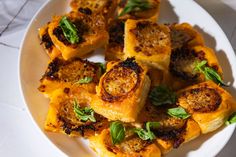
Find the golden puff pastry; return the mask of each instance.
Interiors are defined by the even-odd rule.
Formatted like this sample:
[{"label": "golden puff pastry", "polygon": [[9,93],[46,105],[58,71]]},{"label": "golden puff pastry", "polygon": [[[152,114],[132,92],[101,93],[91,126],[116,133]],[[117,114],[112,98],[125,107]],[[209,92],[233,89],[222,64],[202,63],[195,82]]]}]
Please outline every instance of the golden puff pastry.
[{"label": "golden puff pastry", "polygon": [[94,14],[101,14],[103,15],[105,19],[113,18],[115,14],[116,8],[118,2],[117,1],[119,0],[72,0],[70,4],[71,7],[73,11],[74,11],[89,15]]},{"label": "golden puff pastry", "polygon": [[162,132],[157,139],[158,146],[160,147],[162,153],[165,154],[172,150],[173,148],[177,148],[183,144],[188,142],[198,137],[201,133],[201,131],[199,125],[194,120],[190,119],[188,119],[185,124],[182,128],[176,130],[172,130],[167,132]]},{"label": "golden puff pastry", "polygon": [[172,150],[173,148],[177,148],[182,145],[182,144],[194,139],[200,135],[201,131],[197,123],[191,119],[182,119],[173,117],[167,114],[167,110],[170,108],[177,107],[174,105],[156,106],[152,105],[149,100],[140,113],[139,117],[137,120],[135,125],[142,125],[146,122],[148,121],[155,122],[159,122],[160,126],[156,129],[151,131],[155,134],[157,138],[156,140],[158,145],[161,150],[162,154],[165,154]]},{"label": "golden puff pastry", "polygon": [[81,120],[77,117],[75,112],[74,109],[74,105],[78,105],[82,108],[90,106],[91,98],[90,94],[83,88],[66,88],[62,89],[57,89],[53,94],[50,101],[49,108],[45,124],[45,127],[44,127],[46,131],[64,133],[71,136],[82,136],[87,138],[88,137],[93,136],[109,126],[107,119],[95,113],[94,114],[96,121],[94,122],[90,120],[86,121]]},{"label": "golden puff pastry", "polygon": [[232,106],[235,106],[234,101],[232,96],[226,91],[211,81],[206,81],[208,82],[205,82],[188,87],[182,90],[178,91],[178,99],[177,104],[187,110],[187,111],[192,117],[199,125],[203,134],[214,131],[223,125],[231,113],[232,111]]},{"label": "golden puff pastry", "polygon": [[151,20],[155,22],[157,21],[159,17],[160,7],[160,0],[143,0],[139,3],[146,3],[143,1],[146,1],[148,8],[143,10],[139,9],[135,9],[132,11],[126,14],[122,15],[122,11],[123,12],[125,7],[129,0],[119,0],[118,9],[118,14],[120,19],[147,19]]},{"label": "golden puff pastry", "polygon": [[[147,75],[147,67],[141,64],[136,62],[134,58],[129,58],[124,61],[117,62],[107,65],[107,71],[103,75],[100,80],[99,84],[96,89],[98,94],[93,98],[91,105],[94,110],[98,113],[111,120],[118,120],[126,122],[134,122],[138,114],[142,108],[146,100],[149,91],[150,85],[150,80]],[[109,65],[113,65],[110,68]]]},{"label": "golden puff pastry", "polygon": [[182,88],[198,83],[206,81],[204,74],[200,73],[200,72],[195,70],[196,64],[204,60],[207,61],[207,66],[213,68],[222,78],[222,69],[213,50],[205,46],[197,46],[190,48],[186,47],[182,47],[181,49],[172,50],[170,61],[169,70],[165,72],[164,73],[164,77],[163,82],[169,86],[174,90],[182,89]]},{"label": "golden puff pastry", "polygon": [[171,52],[171,45],[169,32],[169,28],[166,26],[162,25],[158,25],[157,23],[146,20],[127,20],[125,24],[125,45],[124,49],[125,57],[135,57],[137,61],[139,61],[151,67],[154,67],[161,70],[167,70],[169,65],[170,58]]},{"label": "golden puff pastry", "polygon": [[136,122],[133,125],[140,127],[144,124],[149,121],[154,122],[159,122],[160,124],[159,128],[155,129],[157,130],[152,130],[155,134],[157,138],[156,140],[158,145],[161,150],[162,154],[166,154],[167,153],[173,149],[173,144],[174,146],[174,143],[177,148],[183,141],[178,142],[178,134],[181,134],[182,128],[184,128],[186,121],[187,120],[175,118],[168,115],[167,112],[168,107],[172,107],[173,106],[169,105],[165,107],[159,107],[152,105],[148,100],[147,102],[141,111]]},{"label": "golden puff pastry", "polygon": [[161,85],[163,80],[163,71],[160,70],[155,68],[149,68],[148,73],[148,75],[151,81],[151,87],[153,87]]},{"label": "golden puff pastry", "polygon": [[146,157],[161,157],[161,152],[157,145],[155,143],[148,141],[144,141],[135,135],[133,135],[128,137],[123,141],[119,144],[113,145],[111,141],[110,133],[109,129],[104,129],[100,135],[89,138],[90,143],[90,147],[95,150],[96,153],[101,157],[141,157],[139,156]]},{"label": "golden puff pastry", "polygon": [[56,48],[51,39],[48,33],[48,24],[44,26],[39,29],[39,37],[41,41],[41,43],[46,51],[51,60],[52,60],[57,57],[61,56],[61,52]]},{"label": "golden puff pastry", "polygon": [[[45,96],[50,97],[56,89],[63,89],[66,87],[70,88],[71,87],[81,87],[85,89],[89,92],[91,93],[95,93],[95,89],[96,85],[99,81],[99,79],[101,75],[100,71],[100,67],[86,60],[83,60],[78,58],[74,58],[66,61],[62,59],[58,58],[55,58],[54,60],[50,62],[45,73],[41,79],[40,82],[39,91],[43,93]],[[81,78],[82,79],[86,79],[86,78],[91,80],[89,81],[84,83],[80,83]]]},{"label": "golden puff pastry", "polygon": [[62,56],[65,60],[69,59],[73,57],[83,57],[87,54],[94,50],[103,46],[108,43],[108,34],[106,30],[106,26],[105,21],[103,16],[99,15],[86,15],[81,13],[75,12],[71,12],[65,15],[72,23],[73,23],[76,28],[78,32],[77,33],[79,39],[78,43],[73,44],[68,41],[64,35],[62,29],[59,25],[61,20],[64,16],[54,16],[48,27],[48,32],[52,41],[56,47],[57,48],[61,51],[62,55]]},{"label": "golden puff pastry", "polygon": [[171,40],[171,44],[172,50],[174,50],[180,48],[184,46],[184,47],[203,46],[204,44],[204,40],[201,34],[189,24],[187,23],[182,23],[180,24],[173,24],[169,25],[170,31]]},{"label": "golden puff pastry", "polygon": [[105,59],[106,61],[123,60],[124,58],[124,51],[123,53],[124,45],[124,33],[125,21],[123,20],[116,19],[111,22],[109,28],[108,27],[109,37],[109,41],[108,45],[105,46]]}]

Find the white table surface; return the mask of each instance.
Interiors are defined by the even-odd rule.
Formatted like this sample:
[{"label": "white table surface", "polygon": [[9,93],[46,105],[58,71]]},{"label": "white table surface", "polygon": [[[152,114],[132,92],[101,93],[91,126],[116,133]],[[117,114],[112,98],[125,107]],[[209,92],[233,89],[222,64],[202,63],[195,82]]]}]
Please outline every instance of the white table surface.
[{"label": "white table surface", "polygon": [[[1,74],[0,81],[0,144],[0,156],[3,157],[19,156],[30,157],[52,156],[54,157],[64,155],[54,147],[39,131],[30,118],[22,99],[20,95],[20,91],[18,83],[18,65],[19,47],[27,25],[35,13],[46,0],[0,0],[0,70]],[[215,19],[223,29],[235,50],[236,50],[236,0],[194,0],[200,5],[208,11]],[[236,132],[235,132],[229,142],[217,156],[218,157],[236,157]]]}]

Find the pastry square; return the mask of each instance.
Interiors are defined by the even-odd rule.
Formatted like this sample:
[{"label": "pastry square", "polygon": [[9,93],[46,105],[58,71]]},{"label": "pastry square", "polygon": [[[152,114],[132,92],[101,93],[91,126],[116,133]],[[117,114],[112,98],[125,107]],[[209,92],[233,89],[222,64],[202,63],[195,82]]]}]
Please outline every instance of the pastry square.
[{"label": "pastry square", "polygon": [[48,24],[44,26],[39,29],[39,37],[41,41],[41,45],[43,45],[43,47],[47,53],[51,60],[52,60],[57,57],[61,56],[61,52],[56,48],[51,39],[48,33]]},{"label": "pastry square", "polygon": [[161,85],[163,80],[163,71],[160,70],[155,68],[149,68],[148,75],[151,81],[151,88],[157,86]]},{"label": "pastry square", "polygon": [[99,81],[100,75],[101,77],[101,72],[100,67],[86,60],[83,60],[78,58],[74,58],[66,61],[62,59],[58,58],[55,58],[54,60],[50,62],[45,73],[41,79],[40,82],[39,91],[41,92],[48,97],[50,97],[56,89],[64,89],[65,87],[69,88],[74,87],[81,87],[87,90],[87,91],[91,93],[95,93],[95,89],[96,85]]},{"label": "pastry square", "polygon": [[[116,62],[112,64],[107,64],[107,70],[100,79],[99,84],[96,89],[97,90],[97,94],[92,101],[91,106],[96,112],[111,120],[118,120],[126,122],[133,122],[136,120],[137,116],[145,103],[149,91],[150,85],[150,80],[147,75],[147,67],[137,62],[136,62],[134,58],[129,58],[124,61]],[[108,66],[111,65],[111,67]]]},{"label": "pastry square", "polygon": [[[194,120],[190,119],[188,119],[184,127],[178,130],[174,130],[172,133],[171,131],[165,135],[158,137],[156,141],[157,141],[158,145],[161,150],[162,154],[165,154],[172,150],[174,148],[176,148],[182,145],[183,144],[188,142],[200,136],[201,132],[199,125]],[[174,135],[175,134],[177,135]],[[172,136],[174,137],[171,137]],[[167,137],[169,138],[166,138]]]},{"label": "pastry square", "polygon": [[179,91],[178,94],[178,100],[177,104],[187,110],[188,113],[191,114],[193,120],[195,120],[199,125],[203,134],[214,131],[215,130],[222,126],[233,111],[232,112],[232,107],[235,106],[235,102],[230,94],[222,88],[217,85],[213,82],[212,81],[209,81],[191,86]]},{"label": "pastry square", "polygon": [[174,90],[178,90],[194,84],[206,81],[204,74],[200,73],[195,70],[196,64],[198,62],[200,62],[204,60],[207,61],[207,66],[213,68],[222,78],[222,69],[219,63],[214,51],[211,49],[205,46],[195,46],[193,47],[183,47],[178,49],[172,50],[170,61],[169,69],[168,71],[164,73],[164,77],[163,82],[169,86]]},{"label": "pastry square", "polygon": [[109,129],[104,129],[100,135],[89,138],[90,143],[90,147],[100,156],[107,157],[141,157],[139,156],[146,157],[161,157],[161,152],[160,150],[156,144],[149,141],[143,141],[143,140],[136,136],[130,137],[125,139],[124,141],[119,144],[113,145],[111,141],[111,138]]},{"label": "pastry square", "polygon": [[182,23],[180,24],[173,24],[169,25],[170,30],[171,42],[171,46],[173,50],[176,49],[178,49],[184,46],[190,47],[197,46],[204,46],[204,40],[201,34],[189,24],[187,23]]},{"label": "pastry square", "polygon": [[141,4],[145,4],[147,7],[143,9],[141,9],[137,7],[130,12],[126,14],[122,15],[124,13],[122,13],[125,9],[130,0],[119,0],[118,10],[118,14],[120,19],[149,19],[155,22],[158,20],[160,9],[160,0],[138,0],[140,5]]},{"label": "pastry square", "polygon": [[63,133],[68,135],[71,136],[82,136],[86,138],[95,135],[95,133],[98,133],[109,126],[107,119],[95,113],[93,115],[95,119],[95,121],[91,121],[90,119],[86,120],[82,120],[76,115],[75,106],[75,105],[79,105],[80,108],[90,107],[91,98],[90,93],[89,93],[83,88],[65,88],[63,89],[57,89],[53,94],[50,101],[49,108],[44,128],[46,131]]},{"label": "pastry square", "polygon": [[[48,32],[52,41],[56,47],[56,48],[60,50],[62,54],[62,56],[65,60],[69,59],[73,57],[84,57],[84,56],[92,51],[97,49],[107,44],[109,36],[106,30],[106,24],[103,16],[94,14],[90,15],[86,15],[81,13],[75,12],[69,12],[71,13],[64,15],[66,16],[55,16],[48,26]],[[66,17],[73,25],[76,28],[77,32],[78,42],[72,43],[68,41],[64,34],[61,25],[60,27],[60,23],[63,17]]]},{"label": "pastry square", "polygon": [[158,145],[158,146],[161,150],[162,154],[165,154],[172,150],[173,148],[177,148],[182,145],[182,144],[194,139],[199,136],[201,132],[200,128],[196,122],[189,118],[187,119],[182,119],[173,117],[167,114],[168,109],[171,108],[178,107],[175,105],[155,106],[149,101],[147,101],[147,102],[140,113],[136,122],[137,124],[142,126],[147,122],[159,122],[160,126],[152,131],[156,136],[156,141]]},{"label": "pastry square", "polygon": [[76,11],[81,13],[90,15],[91,14],[102,14],[107,20],[114,17],[118,1],[119,0],[72,0],[70,4],[71,7],[73,11]]},{"label": "pastry square", "polygon": [[137,61],[139,61],[149,66],[157,68],[161,70],[167,70],[169,65],[171,50],[171,44],[170,39],[169,28],[166,26],[162,25],[158,25],[157,23],[145,20],[127,20],[125,24],[125,43],[124,52],[126,57],[135,57]]}]

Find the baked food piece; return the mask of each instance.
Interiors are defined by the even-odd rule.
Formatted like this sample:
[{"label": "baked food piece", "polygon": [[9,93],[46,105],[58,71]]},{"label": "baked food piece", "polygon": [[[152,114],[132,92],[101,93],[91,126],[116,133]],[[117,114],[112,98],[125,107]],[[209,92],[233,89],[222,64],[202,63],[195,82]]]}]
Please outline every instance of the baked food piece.
[{"label": "baked food piece", "polygon": [[149,66],[157,68],[161,70],[166,70],[168,69],[171,51],[171,44],[170,40],[169,29],[168,27],[163,25],[159,25],[156,23],[150,21],[144,20],[127,20],[125,24],[125,43],[124,52],[126,57],[135,57],[137,61],[139,61]]},{"label": "baked food piece", "polygon": [[196,66],[196,64],[204,60],[207,61],[207,66],[213,68],[222,78],[222,69],[213,50],[205,46],[196,46],[191,48],[185,47],[183,47],[179,49],[172,50],[171,56],[170,59],[169,69],[168,71],[164,73],[164,77],[163,82],[168,85],[174,90],[182,89],[182,88],[198,83],[206,81],[204,74],[203,74],[198,71],[194,70]]},{"label": "baked food piece", "polygon": [[81,120],[76,114],[75,109],[75,105],[79,105],[81,109],[85,108],[90,106],[91,97],[89,93],[83,88],[66,88],[62,89],[57,89],[53,94],[50,101],[48,113],[45,124],[45,127],[44,127],[46,131],[63,133],[72,136],[82,136],[88,138],[86,137],[94,136],[96,132],[97,133],[100,133],[101,131],[109,126],[107,119],[95,113],[94,114],[95,121],[91,121],[90,119],[86,120]]},{"label": "baked food piece", "polygon": [[124,45],[124,32],[125,22],[126,21],[117,19],[112,21],[108,29],[109,35],[109,41],[108,45],[105,46],[105,59],[106,61],[119,60],[123,60],[124,58],[124,51],[123,53]]},{"label": "baked food piece", "polygon": [[172,50],[179,49],[183,47],[183,46],[186,47],[200,46],[204,46],[204,40],[201,34],[189,24],[187,23],[183,23],[179,24],[173,24],[169,25],[170,30],[171,44]]},{"label": "baked food piece", "polygon": [[[90,62],[86,60],[83,60],[78,58],[74,58],[66,61],[62,59],[58,58],[55,58],[54,60],[50,62],[45,73],[42,77],[40,81],[39,91],[43,93],[45,96],[50,97],[56,89],[64,89],[65,87],[69,88],[73,86],[76,87],[81,87],[85,89],[89,92],[91,93],[95,93],[95,87],[98,82],[101,75],[99,68],[97,65]],[[84,83],[80,83],[81,79],[91,79]]]},{"label": "baked food piece", "polygon": [[170,30],[171,44],[171,54],[170,61],[169,70],[164,72],[164,77],[163,82],[169,86],[174,90],[177,90],[193,84],[199,82],[205,81],[204,76],[197,73],[194,70],[196,62],[204,60],[207,60],[209,66],[215,67],[217,72],[221,75],[222,73],[221,67],[220,67],[214,52],[213,50],[205,46],[204,45],[204,40],[201,34],[188,23],[183,23],[181,24],[173,24],[169,25]]},{"label": "baked food piece", "polygon": [[[62,57],[66,60],[73,57],[82,57],[94,50],[103,46],[108,43],[108,34],[106,30],[106,24],[103,16],[101,15],[97,15],[93,14],[91,15],[87,15],[77,12],[69,12],[71,13],[64,15],[66,16],[54,16],[48,27],[48,32],[54,45],[61,51],[62,55]],[[73,44],[67,40],[60,26],[60,21],[61,21],[63,17],[65,17],[73,23],[76,28],[77,32],[77,36],[79,37],[78,42]]]},{"label": "baked food piece", "polygon": [[134,135],[128,136],[124,141],[119,144],[113,145],[111,140],[110,133],[109,129],[104,129],[100,135],[89,138],[90,142],[90,147],[95,150],[96,153],[101,157],[141,157],[139,156],[146,157],[161,157],[161,153],[159,148],[158,147],[155,143],[149,141],[145,141],[141,140],[138,136]]},{"label": "baked food piece", "polygon": [[191,114],[192,117],[199,125],[203,134],[214,131],[224,124],[227,118],[228,118],[232,111],[232,106],[235,105],[234,102],[233,97],[227,92],[222,88],[217,85],[211,81],[207,81],[202,83],[191,86],[179,91],[178,94],[178,100],[177,105],[178,105],[186,109],[189,114]]},{"label": "baked food piece", "polygon": [[177,148],[183,144],[188,142],[198,137],[201,133],[201,131],[199,125],[194,120],[190,119],[188,119],[183,127],[175,130],[165,132],[161,132],[158,136],[157,134],[157,141],[158,145],[161,150],[162,153],[165,154],[172,150],[174,147],[175,149]]},{"label": "baked food piece", "polygon": [[148,75],[151,81],[151,88],[153,88],[153,87],[161,85],[163,80],[163,72],[161,70],[154,68],[149,68],[148,73]]},{"label": "baked food piece", "polygon": [[[160,0],[119,0],[118,9],[118,14],[120,19],[147,19],[151,20],[155,22],[158,20],[160,8]],[[146,8],[141,9],[137,7],[130,12],[126,14],[121,13],[125,10],[126,10],[125,8],[129,2],[127,1],[134,1],[139,4],[146,4],[144,5],[148,7]]]},{"label": "baked food piece", "polygon": [[73,11],[77,11],[81,13],[89,15],[94,14],[102,14],[105,18],[106,19],[112,18],[115,14],[116,9],[117,5],[117,0],[72,0],[70,4],[71,7]]},{"label": "baked food piece", "polygon": [[41,41],[41,46],[42,44],[44,48],[51,60],[52,60],[57,57],[61,55],[61,52],[56,48],[51,39],[48,33],[48,24],[44,26],[39,29],[39,37]]},{"label": "baked food piece", "polygon": [[113,63],[110,68],[108,63],[107,70],[100,79],[99,84],[96,89],[97,95],[92,99],[91,107],[98,113],[111,120],[118,120],[126,122],[134,122],[143,106],[146,100],[149,91],[150,85],[150,78],[146,75],[147,71],[147,67],[137,62],[136,62],[134,58],[129,58],[124,61],[117,62]]},{"label": "baked food piece", "polygon": [[165,154],[172,150],[173,148],[177,148],[183,144],[194,139],[200,135],[201,131],[197,123],[191,119],[183,119],[172,117],[171,116],[167,114],[167,110],[170,108],[178,107],[175,105],[156,106],[152,105],[148,100],[147,102],[142,110],[139,115],[136,123],[142,126],[145,122],[149,121],[154,122],[159,122],[160,126],[156,129],[151,131],[157,136],[156,141],[158,145],[158,146],[161,150],[162,154]]}]

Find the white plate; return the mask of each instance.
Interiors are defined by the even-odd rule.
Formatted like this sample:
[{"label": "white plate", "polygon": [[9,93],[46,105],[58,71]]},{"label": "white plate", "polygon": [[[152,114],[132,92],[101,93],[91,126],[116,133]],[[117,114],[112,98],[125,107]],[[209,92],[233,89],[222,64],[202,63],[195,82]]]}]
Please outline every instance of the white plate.
[{"label": "white plate", "polygon": [[[38,28],[40,27],[49,21],[53,15],[60,15],[68,11],[69,11],[68,0],[51,0],[46,3],[39,11],[30,23],[23,41],[21,48],[19,76],[23,95],[31,116],[42,131],[61,151],[70,156],[90,157],[96,155],[87,147],[87,141],[70,138],[64,135],[44,132],[43,127],[48,107],[49,101],[43,95],[38,92],[37,88],[39,85],[39,80],[47,67],[48,58],[42,47],[40,46],[40,42],[38,38]],[[232,82],[232,87],[228,88],[227,89],[236,96],[235,88],[236,84],[234,80],[236,77],[236,58],[233,50],[228,40],[220,27],[208,13],[192,0],[162,0],[160,16],[160,22],[170,23],[175,22],[181,23],[182,22],[187,22],[191,24],[202,33],[206,41],[206,44],[217,52],[218,59],[223,68],[225,80]],[[234,125],[226,127],[217,132],[202,136],[193,141],[188,143],[176,150],[175,150],[168,154],[168,157],[177,156],[199,157],[203,156],[212,157],[216,155],[225,145],[233,133],[235,127]],[[94,61],[102,61],[103,59],[101,55],[97,54],[91,58]]]}]

